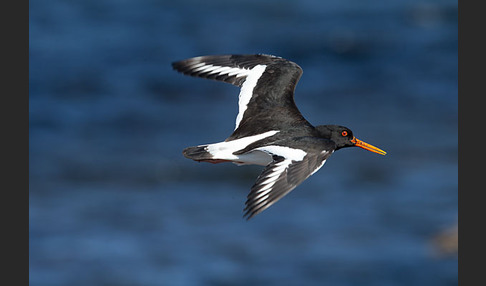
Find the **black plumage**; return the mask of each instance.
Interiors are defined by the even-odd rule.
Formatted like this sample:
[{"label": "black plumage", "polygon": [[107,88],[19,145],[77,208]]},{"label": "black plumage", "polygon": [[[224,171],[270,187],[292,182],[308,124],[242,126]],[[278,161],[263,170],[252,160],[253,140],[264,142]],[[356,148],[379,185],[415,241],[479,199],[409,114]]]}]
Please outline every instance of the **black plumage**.
[{"label": "black plumage", "polygon": [[259,54],[257,55],[229,55],[196,57],[173,63],[173,68],[187,75],[217,80],[229,83],[241,88],[239,99],[239,111],[234,132],[223,142],[186,148],[183,152],[184,156],[194,160],[214,163],[231,162],[238,164],[257,164],[266,166],[253,185],[247,198],[244,216],[249,219],[266,209],[287,194],[322,167],[325,162],[334,151],[347,147],[359,147],[383,155],[385,152],[356,138],[349,128],[337,125],[320,125],[315,127],[302,116],[294,101],[294,91],[303,71],[297,64],[282,58],[269,55]]}]

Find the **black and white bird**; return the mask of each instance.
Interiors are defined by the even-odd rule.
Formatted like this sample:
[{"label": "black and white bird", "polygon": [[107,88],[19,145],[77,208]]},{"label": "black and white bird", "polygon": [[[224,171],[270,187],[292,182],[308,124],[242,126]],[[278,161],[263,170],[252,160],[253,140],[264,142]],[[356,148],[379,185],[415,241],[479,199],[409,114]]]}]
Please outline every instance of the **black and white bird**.
[{"label": "black and white bird", "polygon": [[258,54],[256,55],[213,55],[196,57],[172,63],[174,69],[187,75],[222,81],[240,87],[239,100],[239,109],[233,133],[222,142],[189,147],[183,150],[183,156],[196,161],[215,163],[230,162],[240,165],[253,164],[265,166],[247,197],[244,217],[249,219],[268,208],[320,169],[333,152],[342,148],[356,146],[385,156],[385,151],[357,139],[349,128],[336,125],[326,125],[312,126],[301,114],[294,101],[294,90],[303,70],[295,63],[272,55]]}]

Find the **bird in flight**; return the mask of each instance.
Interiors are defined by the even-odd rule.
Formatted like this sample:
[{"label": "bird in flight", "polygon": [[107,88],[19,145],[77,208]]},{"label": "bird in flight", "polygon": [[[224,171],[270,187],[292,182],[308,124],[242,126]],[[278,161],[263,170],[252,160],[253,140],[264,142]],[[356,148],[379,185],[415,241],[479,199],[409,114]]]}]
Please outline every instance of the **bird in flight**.
[{"label": "bird in flight", "polygon": [[296,85],[302,74],[302,69],[295,63],[280,57],[263,54],[254,55],[210,55],[191,58],[171,63],[174,69],[186,75],[216,80],[232,84],[240,88],[238,104],[239,108],[233,133],[222,142],[185,148],[182,152],[184,156],[195,161],[215,163],[230,162],[240,165],[255,164],[265,166],[248,194],[243,216],[249,219],[268,208],[320,169],[331,155],[337,150],[348,147],[359,147],[383,155],[387,154],[383,150],[357,139],[349,128],[337,125],[323,125],[313,126],[302,116],[294,101],[294,92]]}]

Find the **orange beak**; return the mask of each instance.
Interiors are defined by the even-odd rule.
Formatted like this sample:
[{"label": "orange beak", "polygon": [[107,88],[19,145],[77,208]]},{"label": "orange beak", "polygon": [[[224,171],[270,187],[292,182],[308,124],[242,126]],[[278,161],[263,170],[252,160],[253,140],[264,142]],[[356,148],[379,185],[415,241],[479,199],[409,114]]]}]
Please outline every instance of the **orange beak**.
[{"label": "orange beak", "polygon": [[355,144],[355,146],[359,147],[364,149],[381,155],[385,155],[386,153],[386,152],[376,147],[362,141],[355,137],[350,141]]}]

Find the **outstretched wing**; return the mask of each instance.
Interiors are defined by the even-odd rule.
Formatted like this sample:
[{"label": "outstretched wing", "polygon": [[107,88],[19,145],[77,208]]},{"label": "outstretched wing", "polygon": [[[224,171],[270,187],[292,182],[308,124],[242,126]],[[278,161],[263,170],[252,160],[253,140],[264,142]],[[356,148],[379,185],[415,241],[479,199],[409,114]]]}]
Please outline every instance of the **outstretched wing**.
[{"label": "outstretched wing", "polygon": [[226,82],[241,87],[255,66],[266,66],[281,61],[287,61],[275,56],[259,54],[257,55],[212,55],[195,57],[172,63],[174,69],[186,75],[194,76],[198,77],[211,79]]},{"label": "outstretched wing", "polygon": [[309,177],[316,172],[323,166],[327,159],[332,153],[332,151],[324,151],[317,153],[306,153],[301,150],[278,146],[269,146],[259,149],[270,153],[285,154],[287,156],[273,155],[273,162],[268,165],[258,177],[247,198],[244,216],[249,219],[268,208],[291,191]]},{"label": "outstretched wing", "polygon": [[[231,136],[235,139],[246,136],[250,132],[255,132],[256,119],[261,130],[262,123],[267,127],[269,122],[283,124],[282,120],[288,122],[297,120],[307,124],[295,105],[293,97],[295,87],[302,74],[302,70],[297,64],[282,58],[270,55],[260,54],[256,55],[221,55],[201,56],[172,63],[174,69],[187,75],[223,81],[240,87],[239,102],[239,112],[236,119],[235,133]],[[238,130],[241,125],[248,125]]]}]

